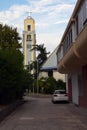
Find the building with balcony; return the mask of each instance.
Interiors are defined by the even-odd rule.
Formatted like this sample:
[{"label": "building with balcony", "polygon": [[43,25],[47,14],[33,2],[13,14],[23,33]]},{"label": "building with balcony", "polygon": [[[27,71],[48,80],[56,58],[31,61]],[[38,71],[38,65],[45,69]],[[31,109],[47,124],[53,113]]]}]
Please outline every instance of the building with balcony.
[{"label": "building with balcony", "polygon": [[71,100],[74,104],[79,105],[85,107],[87,107],[87,0],[77,0],[77,2],[71,17],[69,21],[67,26],[60,43],[59,46],[59,47],[57,50],[57,67],[59,72],[67,75],[67,82],[69,94],[70,101]]}]

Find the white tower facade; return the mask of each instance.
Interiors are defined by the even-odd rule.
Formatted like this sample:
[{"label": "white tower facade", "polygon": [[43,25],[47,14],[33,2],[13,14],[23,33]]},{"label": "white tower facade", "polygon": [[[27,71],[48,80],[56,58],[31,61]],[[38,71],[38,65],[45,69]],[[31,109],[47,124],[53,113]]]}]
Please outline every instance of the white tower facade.
[{"label": "white tower facade", "polygon": [[28,66],[30,63],[35,61],[36,57],[36,55],[35,50],[32,50],[32,49],[36,43],[36,39],[35,28],[35,23],[34,19],[30,16],[29,16],[24,20],[24,24],[23,39],[23,45],[24,59],[24,66]]}]

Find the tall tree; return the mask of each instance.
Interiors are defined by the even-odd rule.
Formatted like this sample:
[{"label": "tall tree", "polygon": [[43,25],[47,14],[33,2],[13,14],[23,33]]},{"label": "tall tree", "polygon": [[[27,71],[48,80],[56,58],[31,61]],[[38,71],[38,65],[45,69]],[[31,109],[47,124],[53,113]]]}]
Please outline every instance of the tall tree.
[{"label": "tall tree", "polygon": [[4,25],[0,25],[0,48],[5,49],[13,49],[11,48],[16,49],[21,48],[20,39],[21,41],[21,39],[18,32],[17,33],[17,28],[13,28],[7,25],[2,26]]},{"label": "tall tree", "polygon": [[47,55],[51,52],[47,52],[46,50],[46,47],[44,47],[44,44],[40,44],[39,46],[38,44],[36,45],[32,48],[38,52],[37,59],[40,67],[46,60],[47,58]]},{"label": "tall tree", "polygon": [[34,75],[35,75],[36,78],[40,70],[41,65],[46,61],[47,57],[47,55],[51,52],[47,52],[46,49],[46,47],[44,47],[44,44],[39,44],[41,45],[35,44],[37,45],[34,45],[32,50],[30,51],[35,50],[38,52],[37,59],[37,60],[32,63],[30,68],[32,69],[32,65],[34,67],[35,71]]}]

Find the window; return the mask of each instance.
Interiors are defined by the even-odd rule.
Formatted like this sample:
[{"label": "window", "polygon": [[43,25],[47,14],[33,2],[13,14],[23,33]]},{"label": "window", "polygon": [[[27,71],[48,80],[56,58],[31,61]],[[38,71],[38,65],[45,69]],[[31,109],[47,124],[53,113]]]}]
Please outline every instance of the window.
[{"label": "window", "polygon": [[63,43],[63,56],[65,54],[67,49],[66,44],[66,38]]},{"label": "window", "polygon": [[85,0],[83,3],[83,24],[84,26],[87,22],[87,1]]},{"label": "window", "polygon": [[31,41],[31,35],[27,35],[27,41]]},{"label": "window", "polygon": [[49,77],[53,77],[53,71],[48,71],[48,75]]},{"label": "window", "polygon": [[78,14],[76,17],[76,35],[78,35],[79,31],[79,27],[78,18]]},{"label": "window", "polygon": [[71,46],[72,42],[72,29],[70,29],[65,38],[63,42],[63,54],[65,54],[68,48]]},{"label": "window", "polygon": [[28,31],[31,31],[31,25],[28,25],[27,28]]},{"label": "window", "polygon": [[72,30],[71,28],[69,36],[70,38],[70,46],[72,43]]},{"label": "window", "polygon": [[87,24],[87,19],[86,19],[83,24],[83,25]]},{"label": "window", "polygon": [[81,70],[78,74],[78,80],[79,92],[79,96],[83,96],[83,81],[82,76],[82,72]]},{"label": "window", "polygon": [[66,42],[67,46],[67,50],[69,47],[69,36],[67,34],[67,44]]}]

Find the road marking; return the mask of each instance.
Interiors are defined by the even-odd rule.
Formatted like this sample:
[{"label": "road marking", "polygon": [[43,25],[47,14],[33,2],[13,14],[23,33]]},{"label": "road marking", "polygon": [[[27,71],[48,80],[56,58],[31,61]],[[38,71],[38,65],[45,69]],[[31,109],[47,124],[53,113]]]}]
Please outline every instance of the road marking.
[{"label": "road marking", "polygon": [[21,117],[20,120],[34,120],[34,117]]}]

